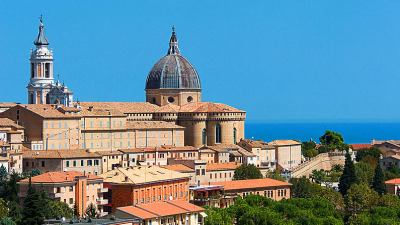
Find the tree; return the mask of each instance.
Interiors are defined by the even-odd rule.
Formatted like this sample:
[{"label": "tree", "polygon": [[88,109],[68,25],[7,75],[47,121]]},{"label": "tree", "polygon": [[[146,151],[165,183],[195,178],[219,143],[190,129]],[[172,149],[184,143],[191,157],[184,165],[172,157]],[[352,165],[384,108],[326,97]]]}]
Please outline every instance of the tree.
[{"label": "tree", "polygon": [[49,208],[50,208],[48,217],[51,218],[60,218],[64,217],[70,219],[68,218],[72,218],[74,214],[73,209],[70,208],[66,203],[55,200],[50,200],[49,203]]},{"label": "tree", "polygon": [[79,212],[78,207],[75,201],[73,208],[73,213],[74,217],[78,218],[82,217],[81,216]]},{"label": "tree", "polygon": [[384,176],[382,169],[380,166],[381,165],[377,165],[375,169],[375,171],[372,183],[372,187],[377,193],[381,195],[385,193],[386,191]]},{"label": "tree", "polygon": [[315,182],[319,184],[320,184],[327,181],[328,179],[325,171],[321,169],[322,170],[313,170],[311,176],[311,177],[313,180]]},{"label": "tree", "polygon": [[275,171],[271,171],[265,176],[268,178],[274,179],[276,180],[285,181],[285,179],[276,169]]},{"label": "tree", "polygon": [[251,164],[247,165],[243,164],[242,165],[235,169],[233,179],[236,180],[256,179],[262,178],[264,178],[263,177],[259,169],[255,166]]},{"label": "tree", "polygon": [[369,156],[377,160],[379,160],[381,154],[379,149],[375,147],[371,147],[373,148],[361,149],[356,152],[356,161],[359,162],[364,158],[368,156]]},{"label": "tree", "polygon": [[346,206],[347,212],[351,215],[357,214],[361,212],[366,211],[371,209],[378,204],[378,200],[379,198],[377,193],[370,188],[367,184],[363,183],[359,184],[354,184],[348,189],[346,198],[345,199]]},{"label": "tree", "polygon": [[303,156],[309,158],[316,157],[314,156],[318,155],[318,151],[316,147],[316,143],[315,142],[310,140],[311,141],[306,142],[302,142],[301,149]]},{"label": "tree", "polygon": [[205,222],[205,225],[233,225],[233,218],[229,215],[225,209],[213,208],[207,208],[205,212],[207,215],[204,222]]},{"label": "tree", "polygon": [[354,184],[357,180],[355,173],[355,167],[351,159],[349,152],[347,150],[345,157],[345,164],[344,168],[343,173],[339,180],[339,190],[342,195],[345,196],[348,190],[352,184]]},{"label": "tree", "polygon": [[5,203],[4,199],[0,199],[0,219],[3,218],[7,217],[8,215],[8,208],[6,202]]},{"label": "tree", "polygon": [[13,201],[9,201],[8,204],[9,213],[9,217],[17,224],[21,224],[22,219],[21,208],[17,202]]},{"label": "tree", "polygon": [[330,151],[338,150],[343,151],[348,149],[347,145],[344,142],[344,140],[341,134],[336,132],[327,130],[319,139],[323,149],[327,149],[325,150]]},{"label": "tree", "polygon": [[0,220],[0,225],[16,225],[16,222],[12,220],[13,219],[9,217],[5,217],[1,219]]},{"label": "tree", "polygon": [[359,163],[354,164],[355,170],[355,174],[357,179],[357,183],[365,183],[369,185],[371,184],[374,176],[374,167],[367,163],[363,162],[359,162]]},{"label": "tree", "polygon": [[41,208],[44,206],[40,205],[42,203],[41,199],[41,195],[33,188],[31,183],[31,179],[29,177],[29,184],[26,198],[24,199],[22,215],[22,224],[25,225],[36,225],[43,224],[45,216],[42,214],[43,212]]},{"label": "tree", "polygon": [[92,203],[90,203],[86,209],[85,213],[88,218],[94,218],[98,217],[98,212],[94,204]]}]

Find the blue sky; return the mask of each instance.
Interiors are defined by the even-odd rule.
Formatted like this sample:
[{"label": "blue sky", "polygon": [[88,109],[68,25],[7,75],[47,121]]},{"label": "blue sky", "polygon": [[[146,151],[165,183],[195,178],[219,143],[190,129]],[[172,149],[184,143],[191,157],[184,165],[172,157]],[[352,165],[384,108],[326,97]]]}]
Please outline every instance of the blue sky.
[{"label": "blue sky", "polygon": [[197,69],[201,77],[204,101],[222,102],[248,111],[248,121],[400,121],[399,87],[400,81],[400,1],[236,1],[167,1],[64,1],[9,1],[0,3],[0,41],[1,45],[0,64],[0,101],[26,102],[26,87],[29,77],[29,53],[38,30],[38,17],[43,13],[47,37],[55,56],[55,73],[74,91],[75,97],[82,101],[144,101],[144,87],[147,74],[155,62],[166,53],[172,24],[176,26],[181,52]]}]

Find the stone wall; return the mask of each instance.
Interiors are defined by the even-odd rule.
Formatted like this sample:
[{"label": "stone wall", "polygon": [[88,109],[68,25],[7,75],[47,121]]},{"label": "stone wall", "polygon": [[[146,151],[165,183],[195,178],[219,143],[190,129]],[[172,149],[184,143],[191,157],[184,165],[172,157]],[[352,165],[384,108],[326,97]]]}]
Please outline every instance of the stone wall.
[{"label": "stone wall", "polygon": [[299,165],[292,170],[291,177],[295,178],[299,178],[305,176],[305,177],[309,177],[313,170],[321,170],[319,169],[327,170],[331,170],[333,166],[337,164],[342,165],[344,165],[345,158],[344,154],[340,153],[321,153],[312,159]]}]

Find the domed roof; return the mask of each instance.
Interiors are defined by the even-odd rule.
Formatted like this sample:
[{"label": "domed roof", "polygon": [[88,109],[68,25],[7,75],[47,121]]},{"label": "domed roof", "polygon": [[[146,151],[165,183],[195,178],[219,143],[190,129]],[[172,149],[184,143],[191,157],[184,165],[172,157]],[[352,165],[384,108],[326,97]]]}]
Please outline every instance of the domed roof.
[{"label": "domed roof", "polygon": [[173,27],[172,35],[170,39],[169,48],[167,55],[161,58],[153,67],[149,73],[147,78],[146,85],[146,89],[201,89],[200,79],[198,74],[193,66],[181,55],[178,47],[178,43],[175,32]]}]

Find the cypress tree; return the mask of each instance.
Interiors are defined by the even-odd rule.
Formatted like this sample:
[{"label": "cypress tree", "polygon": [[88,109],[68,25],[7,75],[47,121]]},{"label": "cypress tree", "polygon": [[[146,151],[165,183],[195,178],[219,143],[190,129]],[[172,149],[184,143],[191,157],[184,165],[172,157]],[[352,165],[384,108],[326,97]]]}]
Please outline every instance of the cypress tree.
[{"label": "cypress tree", "polygon": [[375,191],[381,195],[385,193],[386,191],[386,189],[384,181],[384,175],[382,170],[379,164],[379,162],[375,169],[375,173],[373,178],[372,187]]},{"label": "cypress tree", "polygon": [[349,152],[347,150],[345,157],[345,164],[343,172],[339,180],[339,189],[340,193],[344,196],[347,194],[347,190],[349,189],[351,185],[355,183],[357,179],[356,179],[354,163],[353,162],[351,159]]},{"label": "cypress tree", "polygon": [[21,224],[26,225],[38,225],[43,224],[44,220],[43,210],[40,208],[44,207],[41,204],[42,202],[40,194],[32,187],[31,182],[31,178],[29,178],[29,184],[26,198],[24,200],[23,204],[22,219]]}]

